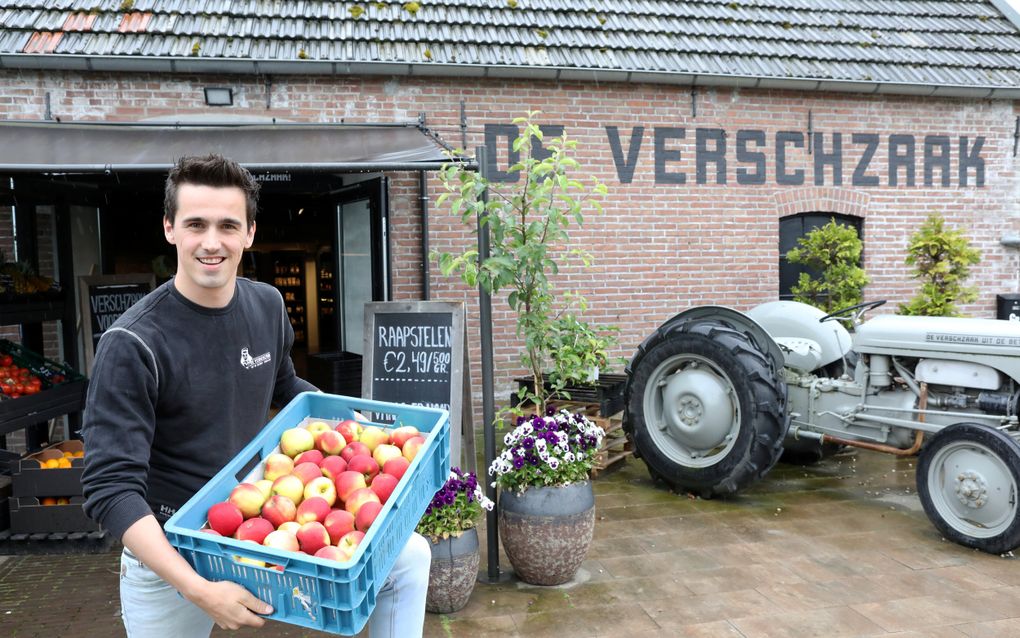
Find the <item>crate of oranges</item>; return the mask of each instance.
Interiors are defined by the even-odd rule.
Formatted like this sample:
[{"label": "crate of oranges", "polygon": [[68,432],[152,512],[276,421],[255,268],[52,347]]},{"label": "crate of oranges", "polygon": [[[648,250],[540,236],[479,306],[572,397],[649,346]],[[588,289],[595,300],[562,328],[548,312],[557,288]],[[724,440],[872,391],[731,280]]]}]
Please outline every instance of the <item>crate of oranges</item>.
[{"label": "crate of oranges", "polygon": [[40,497],[68,498],[82,495],[81,478],[84,466],[84,448],[81,440],[69,440],[49,446],[38,452],[22,457],[17,463],[12,475],[12,494],[17,497],[27,496]]}]

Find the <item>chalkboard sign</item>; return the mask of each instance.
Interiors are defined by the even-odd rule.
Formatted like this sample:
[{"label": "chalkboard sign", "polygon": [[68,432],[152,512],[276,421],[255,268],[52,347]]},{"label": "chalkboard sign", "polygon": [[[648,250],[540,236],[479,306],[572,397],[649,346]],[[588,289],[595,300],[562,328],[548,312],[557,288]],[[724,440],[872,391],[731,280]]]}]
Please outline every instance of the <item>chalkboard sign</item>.
[{"label": "chalkboard sign", "polygon": [[102,334],[131,306],[153,290],[156,278],[151,274],[127,274],[125,275],[108,275],[79,277],[79,295],[84,334],[85,371],[90,373],[95,352]]},{"label": "chalkboard sign", "polygon": [[[459,441],[462,430],[464,387],[464,308],[460,302],[373,302],[365,305],[365,340],[363,370],[363,396],[376,400],[444,409],[450,412],[451,432],[451,457],[455,465],[460,453]],[[385,423],[392,420],[392,415],[374,415],[374,420]]]}]

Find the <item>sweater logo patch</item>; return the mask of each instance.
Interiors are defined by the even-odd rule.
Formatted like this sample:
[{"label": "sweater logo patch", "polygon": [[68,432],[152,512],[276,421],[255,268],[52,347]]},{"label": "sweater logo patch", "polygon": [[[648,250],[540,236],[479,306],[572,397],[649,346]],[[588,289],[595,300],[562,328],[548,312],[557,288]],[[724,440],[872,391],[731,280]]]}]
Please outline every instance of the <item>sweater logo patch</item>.
[{"label": "sweater logo patch", "polygon": [[253,357],[250,355],[247,347],[241,349],[241,353],[240,362],[243,367],[247,369],[253,369],[271,361],[271,355],[269,352]]}]

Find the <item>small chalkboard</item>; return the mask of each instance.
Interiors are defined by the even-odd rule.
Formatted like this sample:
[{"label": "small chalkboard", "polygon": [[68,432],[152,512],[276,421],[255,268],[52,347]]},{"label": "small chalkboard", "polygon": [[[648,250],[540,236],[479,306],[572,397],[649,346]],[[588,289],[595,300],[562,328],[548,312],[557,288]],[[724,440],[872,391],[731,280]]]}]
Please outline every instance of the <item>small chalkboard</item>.
[{"label": "small chalkboard", "polygon": [[[365,305],[365,337],[362,396],[376,400],[445,409],[449,411],[451,428],[451,459],[454,465],[458,464],[463,421],[465,360],[464,339],[464,310],[462,302],[372,302]],[[378,422],[387,422],[387,415],[374,415]]]},{"label": "small chalkboard", "polygon": [[155,277],[151,274],[127,274],[123,275],[104,275],[79,277],[79,296],[84,333],[85,370],[87,374],[91,372],[92,361],[101,336],[126,310],[154,289]]}]

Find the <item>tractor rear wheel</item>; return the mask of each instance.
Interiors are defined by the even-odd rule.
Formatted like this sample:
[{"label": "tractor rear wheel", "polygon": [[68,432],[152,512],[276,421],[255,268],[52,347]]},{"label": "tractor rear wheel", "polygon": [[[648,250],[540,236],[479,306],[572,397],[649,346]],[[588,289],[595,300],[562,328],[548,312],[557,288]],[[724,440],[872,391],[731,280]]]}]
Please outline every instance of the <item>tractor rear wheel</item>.
[{"label": "tractor rear wheel", "polygon": [[652,476],[678,490],[691,492],[706,498],[733,493],[762,477],[779,459],[789,420],[786,410],[786,387],[780,371],[766,349],[756,345],[750,335],[720,321],[706,320],[665,325],[643,343],[630,366],[627,396],[627,426],[639,455],[646,463]]},{"label": "tractor rear wheel", "polygon": [[974,423],[958,423],[941,430],[922,448],[916,473],[917,490],[925,512],[935,527],[948,539],[965,546],[996,554],[1001,554],[1020,547],[1020,443],[997,429]]}]

